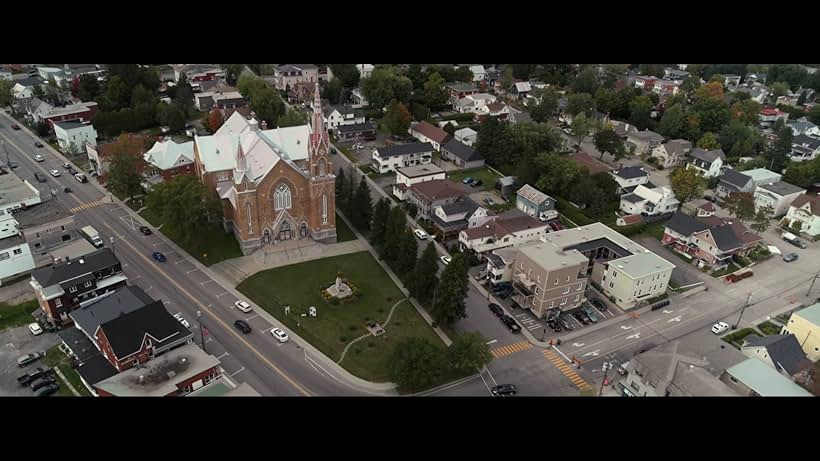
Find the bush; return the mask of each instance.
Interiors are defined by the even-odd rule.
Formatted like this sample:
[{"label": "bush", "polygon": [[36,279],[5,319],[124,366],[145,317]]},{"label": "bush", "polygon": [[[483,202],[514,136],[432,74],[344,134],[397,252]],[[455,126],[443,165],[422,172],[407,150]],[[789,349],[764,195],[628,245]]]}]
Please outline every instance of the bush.
[{"label": "bush", "polygon": [[372,348],[375,347],[375,343],[372,341],[368,341],[366,344],[368,348]]},{"label": "bush", "polygon": [[345,343],[347,341],[347,337],[343,335],[341,335],[340,337],[339,335],[339,340],[341,343]]},{"label": "bush", "polygon": [[460,122],[469,122],[473,120],[473,113],[467,113],[463,114],[459,113],[460,114],[456,114],[443,117],[440,117],[440,121],[454,120]]},{"label": "bush", "polygon": [[668,298],[669,296],[666,292],[662,294],[657,296],[646,300],[645,302],[648,304],[653,304],[657,302]]},{"label": "bush", "polygon": [[354,353],[357,355],[361,354],[362,350],[361,348],[357,347],[355,348],[354,349]]},{"label": "bush", "polygon": [[768,321],[766,321],[756,326],[760,331],[766,335],[775,335],[780,333],[781,328],[774,324]]},{"label": "bush", "polygon": [[619,227],[617,230],[618,232],[627,237],[639,234],[646,230],[647,226],[645,223],[637,223],[639,224],[627,225],[629,226]]}]

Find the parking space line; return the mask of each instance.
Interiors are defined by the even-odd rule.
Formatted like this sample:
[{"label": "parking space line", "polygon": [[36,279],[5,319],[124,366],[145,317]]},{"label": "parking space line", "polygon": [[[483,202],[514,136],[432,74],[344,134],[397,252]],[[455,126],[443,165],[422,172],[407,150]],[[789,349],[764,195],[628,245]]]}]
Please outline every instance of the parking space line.
[{"label": "parking space line", "polygon": [[537,329],[541,328],[542,325],[540,324],[535,324],[537,325],[533,325],[526,328],[531,331]]},{"label": "parking space line", "polygon": [[178,264],[183,263],[188,261],[186,259],[182,259],[180,260],[175,262],[174,264]]},{"label": "parking space line", "polygon": [[186,274],[190,274],[195,271],[200,270],[199,268],[195,268],[189,271],[186,271]]},{"label": "parking space line", "polygon": [[257,314],[255,314],[251,316],[246,319],[246,321],[249,321],[254,318],[259,317],[259,315]]},{"label": "parking space line", "polygon": [[241,369],[231,374],[230,375],[230,376],[234,376],[239,373],[245,370],[245,369],[244,365]]},{"label": "parking space line", "polygon": [[216,298],[220,298],[222,296],[230,294],[229,292],[225,291],[220,293],[216,295],[215,294]]},{"label": "parking space line", "polygon": [[230,353],[226,352],[221,355],[215,358],[220,359],[224,357],[230,355],[228,354]]},{"label": "parking space line", "polygon": [[215,282],[213,279],[209,279],[203,282],[200,282],[201,286],[204,286],[205,284]]}]

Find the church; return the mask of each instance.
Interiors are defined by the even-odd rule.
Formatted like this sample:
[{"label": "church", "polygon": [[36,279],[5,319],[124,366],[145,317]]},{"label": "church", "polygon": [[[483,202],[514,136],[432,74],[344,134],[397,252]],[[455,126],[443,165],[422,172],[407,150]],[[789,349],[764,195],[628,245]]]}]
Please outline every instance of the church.
[{"label": "church", "polygon": [[202,183],[219,197],[223,205],[225,229],[234,234],[242,251],[246,255],[265,245],[276,245],[289,240],[310,239],[325,243],[336,243],[335,208],[335,178],[329,153],[330,145],[321,110],[319,87],[317,82],[315,90],[315,103],[310,124],[283,128],[266,129],[254,119],[248,120],[235,111],[213,135],[194,137],[194,164],[196,172]]}]

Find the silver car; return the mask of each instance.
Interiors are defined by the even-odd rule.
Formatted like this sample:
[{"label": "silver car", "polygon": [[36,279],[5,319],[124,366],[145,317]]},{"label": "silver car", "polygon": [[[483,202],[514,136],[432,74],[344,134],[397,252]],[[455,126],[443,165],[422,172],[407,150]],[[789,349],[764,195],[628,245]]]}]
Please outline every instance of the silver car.
[{"label": "silver car", "polygon": [[783,256],[783,261],[788,262],[786,263],[792,262],[798,259],[798,254],[794,253],[790,253]]}]

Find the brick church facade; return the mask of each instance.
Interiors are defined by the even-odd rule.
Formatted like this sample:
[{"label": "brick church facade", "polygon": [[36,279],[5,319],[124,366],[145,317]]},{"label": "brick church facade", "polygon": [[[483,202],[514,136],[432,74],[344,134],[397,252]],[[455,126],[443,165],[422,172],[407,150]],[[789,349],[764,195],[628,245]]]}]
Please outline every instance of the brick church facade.
[{"label": "brick church facade", "polygon": [[[195,169],[202,182],[218,195],[223,205],[225,227],[235,235],[244,254],[248,254],[265,245],[275,245],[288,240],[309,238],[324,243],[336,243],[335,208],[335,178],[329,153],[329,136],[324,126],[321,104],[317,104],[308,125],[261,131],[256,120],[247,121],[240,113],[234,113],[213,136],[196,137],[194,143]],[[315,97],[318,103],[320,97],[317,83]]]}]

